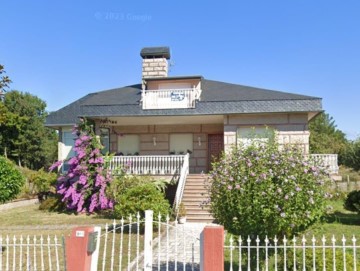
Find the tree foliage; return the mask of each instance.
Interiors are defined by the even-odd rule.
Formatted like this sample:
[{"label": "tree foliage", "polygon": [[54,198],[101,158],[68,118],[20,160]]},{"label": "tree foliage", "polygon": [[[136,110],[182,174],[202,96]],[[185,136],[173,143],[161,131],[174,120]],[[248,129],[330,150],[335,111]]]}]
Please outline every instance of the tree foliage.
[{"label": "tree foliage", "polygon": [[0,95],[4,93],[9,86],[11,82],[12,82],[8,76],[4,75],[6,73],[3,65],[0,64]]},{"label": "tree foliage", "polygon": [[320,113],[315,119],[311,121],[309,125],[310,133],[310,152],[320,154],[341,154],[345,150],[347,143],[346,137],[344,133],[336,127],[335,120],[329,114],[325,113]]},{"label": "tree foliage", "polygon": [[54,130],[44,127],[45,119],[47,115],[46,109],[46,103],[39,98],[30,94],[17,91],[11,91],[6,93],[3,101],[0,105],[0,152],[12,160],[17,162],[21,165],[26,166],[32,169],[38,169],[44,167],[48,167],[55,160],[57,148],[57,136]]},{"label": "tree foliage", "polygon": [[231,152],[223,156],[219,162],[213,163],[210,191],[210,206],[215,218],[231,233],[237,235],[266,236],[281,236],[285,234],[294,234],[306,228],[321,217],[325,209],[325,198],[328,196],[324,190],[324,186],[329,178],[328,174],[310,158],[305,160],[302,152],[294,146],[287,146],[281,149],[275,141],[266,143],[254,139],[251,145],[234,147]]},{"label": "tree foliage", "polygon": [[359,138],[353,141],[349,142],[345,151],[342,156],[342,163],[347,166],[352,168],[355,170],[360,170],[360,136]]}]

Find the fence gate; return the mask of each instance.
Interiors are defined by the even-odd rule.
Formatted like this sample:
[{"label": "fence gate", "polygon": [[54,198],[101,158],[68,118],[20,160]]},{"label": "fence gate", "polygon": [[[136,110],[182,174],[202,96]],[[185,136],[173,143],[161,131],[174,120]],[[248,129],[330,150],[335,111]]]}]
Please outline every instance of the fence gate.
[{"label": "fence gate", "polygon": [[170,223],[168,215],[166,217],[159,215],[153,219],[153,215],[152,211],[146,211],[145,219],[141,219],[139,214],[135,217],[131,217],[126,221],[123,219],[118,222],[114,221],[113,223],[104,227],[100,236],[100,244],[98,266],[97,270],[105,271],[122,270],[187,270],[200,270],[200,236],[187,231],[186,224]]}]

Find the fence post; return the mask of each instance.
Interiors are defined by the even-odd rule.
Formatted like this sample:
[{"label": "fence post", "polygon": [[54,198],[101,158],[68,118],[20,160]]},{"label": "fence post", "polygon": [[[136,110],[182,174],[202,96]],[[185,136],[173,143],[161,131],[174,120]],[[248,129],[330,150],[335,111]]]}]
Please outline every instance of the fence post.
[{"label": "fence post", "polygon": [[200,238],[200,271],[224,271],[224,230],[223,226],[206,226],[202,232]]},{"label": "fence post", "polygon": [[97,266],[97,258],[99,251],[99,241],[100,227],[77,227],[72,230],[71,235],[66,237],[66,271],[89,271],[96,270]]},{"label": "fence post", "polygon": [[152,269],[152,256],[153,258],[152,249],[153,229],[153,211],[151,210],[146,210],[145,213],[145,227],[144,246],[144,270],[147,271],[151,271]]}]

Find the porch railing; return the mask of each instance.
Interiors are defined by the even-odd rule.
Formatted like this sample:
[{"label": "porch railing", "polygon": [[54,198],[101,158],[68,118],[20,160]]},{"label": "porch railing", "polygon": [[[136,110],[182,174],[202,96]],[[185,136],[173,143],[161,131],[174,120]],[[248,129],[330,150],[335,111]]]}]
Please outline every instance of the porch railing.
[{"label": "porch railing", "polygon": [[195,108],[195,103],[196,99],[199,99],[200,93],[199,89],[193,88],[187,88],[183,89],[174,89],[152,90],[144,90],[142,93],[142,105],[143,109],[164,109],[185,108]]},{"label": "porch railing", "polygon": [[152,156],[148,155],[149,156],[114,156],[110,163],[110,169],[114,170],[120,167],[124,169],[126,173],[131,174],[136,174],[143,175],[141,174],[164,175],[169,175],[180,174],[181,169],[186,160],[188,160],[188,155],[156,155]]},{"label": "porch railing", "polygon": [[187,177],[189,173],[189,154],[186,154],[185,157],[184,162],[181,169],[180,176],[178,184],[174,202],[174,207],[176,211],[176,216],[178,213],[178,208],[180,203],[182,199],[183,193],[185,186]]},{"label": "porch railing", "polygon": [[338,174],[339,169],[338,162],[338,155],[336,154],[310,154],[312,155],[310,156],[319,161],[323,164],[324,167],[328,168],[330,174]]}]

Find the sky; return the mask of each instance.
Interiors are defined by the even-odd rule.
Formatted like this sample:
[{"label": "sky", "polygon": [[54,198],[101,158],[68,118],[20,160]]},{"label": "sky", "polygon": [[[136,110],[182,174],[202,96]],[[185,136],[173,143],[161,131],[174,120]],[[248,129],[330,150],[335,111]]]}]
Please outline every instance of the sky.
[{"label": "sky", "polygon": [[11,88],[36,95],[47,103],[47,111],[55,111],[89,93],[139,83],[141,79],[141,62],[140,51],[143,47],[158,46],[169,46],[171,50],[171,63],[170,76],[185,75],[201,75],[208,79],[319,97],[323,98],[323,109],[333,117],[338,128],[347,134],[348,139],[354,139],[360,136],[360,0],[287,0],[187,1],[161,0],[145,1],[95,0],[29,1],[1,1],[1,17],[0,62],[13,82]]}]

